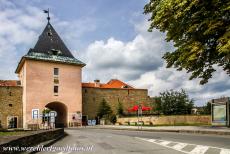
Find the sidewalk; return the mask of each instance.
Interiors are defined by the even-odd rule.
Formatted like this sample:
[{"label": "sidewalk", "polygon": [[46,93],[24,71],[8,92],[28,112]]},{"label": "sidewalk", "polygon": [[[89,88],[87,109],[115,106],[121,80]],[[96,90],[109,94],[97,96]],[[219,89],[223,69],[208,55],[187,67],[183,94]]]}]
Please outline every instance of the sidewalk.
[{"label": "sidewalk", "polygon": [[160,126],[154,127],[146,126],[140,127],[140,125],[138,130],[138,126],[134,126],[112,125],[97,125],[95,126],[87,126],[87,128],[98,129],[106,129],[123,130],[136,130],[145,131],[162,132],[170,132],[185,133],[189,133],[206,134],[224,135],[230,135],[230,128],[224,127],[203,126]]}]

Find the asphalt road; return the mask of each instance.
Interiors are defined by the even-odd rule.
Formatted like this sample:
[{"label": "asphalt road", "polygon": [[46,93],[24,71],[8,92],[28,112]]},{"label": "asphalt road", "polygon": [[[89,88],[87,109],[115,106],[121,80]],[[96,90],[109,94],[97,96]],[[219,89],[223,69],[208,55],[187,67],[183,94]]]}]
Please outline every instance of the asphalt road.
[{"label": "asphalt road", "polygon": [[158,132],[134,131],[121,130],[95,129],[67,129],[65,130],[68,136],[60,140],[47,149],[54,152],[39,152],[40,154],[47,153],[67,154],[71,153],[98,154],[163,154],[179,154],[183,153],[200,154],[230,154],[230,136],[205,135],[199,134],[189,134]]}]

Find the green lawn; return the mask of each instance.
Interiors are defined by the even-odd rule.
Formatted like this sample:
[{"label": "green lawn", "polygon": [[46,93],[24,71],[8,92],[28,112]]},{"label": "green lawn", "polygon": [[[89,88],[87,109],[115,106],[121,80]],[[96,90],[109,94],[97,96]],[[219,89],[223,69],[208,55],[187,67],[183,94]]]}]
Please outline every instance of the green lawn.
[{"label": "green lawn", "polygon": [[20,131],[15,131],[13,132],[0,132],[0,136],[16,136],[26,134],[26,132]]}]

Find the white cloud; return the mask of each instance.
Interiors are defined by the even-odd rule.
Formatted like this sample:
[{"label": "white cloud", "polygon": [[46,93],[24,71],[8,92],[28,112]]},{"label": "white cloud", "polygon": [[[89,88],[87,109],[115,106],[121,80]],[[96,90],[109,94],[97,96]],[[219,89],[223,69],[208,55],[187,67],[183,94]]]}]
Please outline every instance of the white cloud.
[{"label": "white cloud", "polygon": [[[93,78],[100,78],[104,81],[114,77],[119,78],[126,81],[135,79],[139,78],[141,74],[154,70],[163,65],[163,61],[161,59],[166,43],[164,42],[162,34],[156,30],[151,34],[139,28],[142,26],[137,26],[136,29],[139,34],[131,41],[127,42],[123,42],[115,39],[111,37],[106,41],[96,41],[88,46],[85,52],[82,52],[81,58],[87,65],[85,69],[85,74],[92,74],[85,76],[84,80],[93,80]],[[141,24],[146,24],[145,22]]]},{"label": "white cloud", "polygon": [[16,75],[14,73],[16,67],[19,60],[19,55],[21,56],[20,57],[25,54],[28,50],[30,48],[25,48],[27,45],[27,47],[33,45],[37,37],[37,31],[41,28],[43,24],[41,19],[42,17],[39,9],[35,8],[36,7],[27,6],[23,9],[17,8],[15,4],[11,1],[7,1],[1,0],[0,3],[1,8],[0,15],[0,56],[1,61],[0,78],[3,79],[16,79]]},{"label": "white cloud", "polygon": [[[24,1],[20,2],[16,2],[5,0],[0,0],[0,35],[0,65],[1,63],[0,72],[0,79],[17,79],[17,77],[14,73],[15,70],[20,58],[28,52],[29,48],[33,48],[39,36],[47,23],[46,16],[43,12],[43,8],[36,7],[31,4],[24,5],[28,2]],[[69,21],[62,21],[58,18],[51,14],[52,19],[52,23],[57,27],[57,31],[66,43],[67,41],[67,47],[69,44],[73,48],[77,47],[81,36],[86,32],[94,30],[96,26],[91,19],[87,18]]]},{"label": "white cloud", "polygon": [[214,75],[212,79],[205,85],[199,85],[199,79],[191,80],[189,80],[189,75],[191,74],[187,74],[184,70],[180,72],[173,69],[169,69],[165,68],[165,65],[156,70],[145,73],[138,79],[136,80],[129,81],[129,83],[136,86],[136,87],[143,88],[148,88],[149,90],[149,94],[152,96],[158,96],[160,92],[164,92],[163,91],[172,89],[176,90],[185,89],[189,94],[190,98],[192,98],[196,101],[196,105],[201,105],[212,99],[225,96],[229,96],[230,94],[230,83],[229,76],[224,72],[220,69],[217,69],[217,71]]},{"label": "white cloud", "polygon": [[[117,78],[129,83],[139,88],[148,88],[151,96],[157,95],[161,92],[168,89],[179,89],[183,88],[188,91],[191,98],[195,98],[198,103],[203,103],[212,98],[230,95],[230,83],[229,76],[224,72],[219,69],[214,75],[207,85],[203,86],[199,85],[199,80],[188,81],[189,75],[185,71],[179,72],[174,69],[166,69],[162,57],[165,52],[173,49],[171,43],[166,43],[164,40],[165,35],[155,30],[151,33],[147,32],[148,26],[147,22],[134,23],[134,27],[137,34],[132,40],[126,42],[116,39],[112,36],[109,36],[107,40],[98,40],[88,45],[83,52],[76,52],[79,46],[83,46],[81,39],[87,33],[95,31],[98,25],[96,21],[91,18],[87,18],[70,21],[63,21],[55,17],[51,14],[53,24],[55,28],[70,49],[73,49],[76,56],[78,59],[80,53],[80,59],[88,65],[83,70],[83,77],[84,81],[91,81],[97,78],[105,82],[112,78]],[[14,71],[20,58],[34,45],[46,23],[45,17],[46,15],[42,13],[41,8],[35,7],[29,4],[24,7],[17,7],[12,1],[0,0],[0,57],[1,61],[0,74],[0,79],[9,79],[16,78]]]},{"label": "white cloud", "polygon": [[173,50],[172,44],[164,41],[165,35],[155,30],[151,33],[147,32],[148,23],[144,22],[135,25],[135,28],[138,34],[134,39],[128,42],[123,42],[110,37],[107,41],[96,41],[88,46],[87,50],[81,56],[87,64],[84,70],[83,76],[85,81],[91,81],[96,78],[98,78],[105,82],[112,78],[119,78],[138,88],[148,88],[150,96],[157,96],[161,92],[172,89],[179,90],[182,88],[186,90],[189,94],[190,98],[194,98],[196,101],[196,105],[201,105],[213,98],[230,95],[230,81],[228,76],[219,68],[209,83],[203,86],[199,84],[199,78],[191,81],[189,79],[190,74],[188,74],[184,71],[177,71],[171,67],[167,69],[162,57],[165,52]]}]

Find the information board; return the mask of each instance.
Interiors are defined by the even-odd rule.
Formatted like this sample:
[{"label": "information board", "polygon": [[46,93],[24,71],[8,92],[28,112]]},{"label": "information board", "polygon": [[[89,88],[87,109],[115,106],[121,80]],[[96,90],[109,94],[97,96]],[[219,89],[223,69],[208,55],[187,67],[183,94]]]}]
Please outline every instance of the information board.
[{"label": "information board", "polygon": [[213,120],[216,122],[226,122],[226,105],[213,105]]}]

